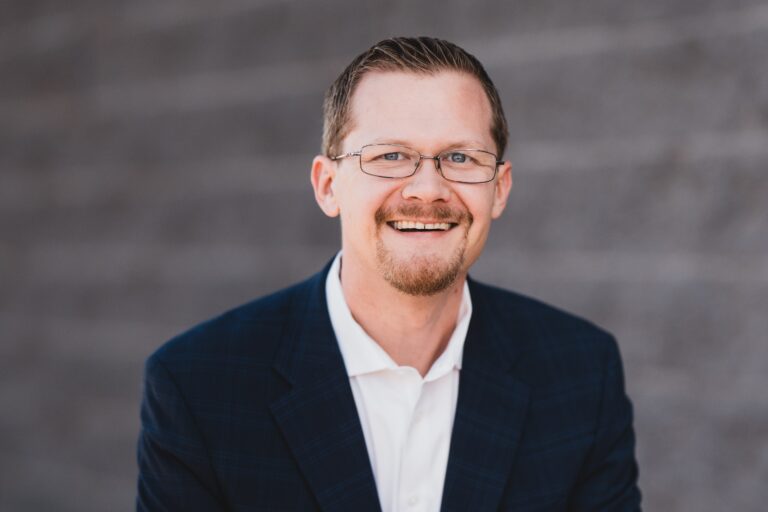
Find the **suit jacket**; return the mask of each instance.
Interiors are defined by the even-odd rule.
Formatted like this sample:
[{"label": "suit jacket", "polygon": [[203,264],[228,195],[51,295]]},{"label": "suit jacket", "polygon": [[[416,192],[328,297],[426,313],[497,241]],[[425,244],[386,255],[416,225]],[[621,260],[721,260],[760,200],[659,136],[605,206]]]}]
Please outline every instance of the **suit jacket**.
[{"label": "suit jacket", "polygon": [[[223,314],[169,341],[147,360],[138,452],[139,473],[137,511],[380,511],[372,469],[345,367],[330,323],[325,294],[325,270],[306,281]],[[442,500],[442,511],[636,511],[640,507],[631,405],[624,391],[622,367],[617,345],[610,335],[587,322],[533,300],[469,280],[473,311],[465,345],[457,405]]]}]

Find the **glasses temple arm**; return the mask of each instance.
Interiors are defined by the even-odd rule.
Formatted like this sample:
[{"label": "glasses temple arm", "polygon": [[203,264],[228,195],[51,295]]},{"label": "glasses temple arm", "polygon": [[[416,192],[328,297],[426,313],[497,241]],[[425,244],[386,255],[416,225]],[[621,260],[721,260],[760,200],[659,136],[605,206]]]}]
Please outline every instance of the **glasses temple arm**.
[{"label": "glasses temple arm", "polygon": [[359,156],[361,155],[361,151],[354,151],[356,152],[351,152],[344,154],[330,157],[331,160],[336,160],[349,157],[355,156]]}]

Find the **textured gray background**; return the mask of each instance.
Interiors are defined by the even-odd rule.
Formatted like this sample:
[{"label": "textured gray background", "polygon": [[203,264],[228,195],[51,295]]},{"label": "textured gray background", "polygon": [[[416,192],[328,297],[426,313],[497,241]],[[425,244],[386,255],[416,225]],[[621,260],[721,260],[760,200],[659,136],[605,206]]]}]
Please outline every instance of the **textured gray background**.
[{"label": "textured gray background", "polygon": [[764,511],[768,502],[768,207],[768,3],[756,0],[583,0],[352,2],[136,0],[11,0],[0,2],[0,508],[4,511],[95,511],[132,509],[135,483],[134,453],[143,360],[158,344],[194,323],[316,271],[338,248],[338,229],[313,203],[308,177],[310,159],[319,147],[321,97],[331,80],[352,57],[383,36],[427,33],[456,41],[484,61],[501,92],[511,126],[515,186],[505,218],[498,222],[474,276],[534,295],[602,323],[618,336],[625,358],[628,386],[636,406],[641,480],[647,511]]}]

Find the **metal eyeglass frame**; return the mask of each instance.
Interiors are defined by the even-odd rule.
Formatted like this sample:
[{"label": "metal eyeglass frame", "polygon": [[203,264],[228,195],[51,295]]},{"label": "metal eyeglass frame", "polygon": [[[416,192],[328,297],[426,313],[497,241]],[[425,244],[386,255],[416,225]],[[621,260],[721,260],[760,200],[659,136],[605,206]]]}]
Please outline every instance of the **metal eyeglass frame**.
[{"label": "metal eyeglass frame", "polygon": [[[423,155],[413,148],[399,144],[366,144],[358,150],[344,154],[330,157],[331,160],[336,161],[346,158],[355,156],[359,157],[358,161],[360,170],[367,175],[387,179],[398,179],[412,177],[418,170],[422,160],[426,159],[434,161],[437,170],[441,177],[447,181],[451,182],[467,184],[478,184],[487,183],[493,181],[498,173],[498,167],[505,162],[499,160],[497,155],[486,150],[471,148],[460,148],[443,151],[434,156]],[[440,163],[440,156],[451,151],[479,151],[493,156],[495,160],[494,173],[488,180],[480,181],[473,181],[469,182],[465,181],[449,179],[443,173]],[[362,153],[365,148],[372,146],[392,146],[407,149],[419,155],[419,159],[411,173],[404,176],[382,176],[365,171],[362,165]]]}]

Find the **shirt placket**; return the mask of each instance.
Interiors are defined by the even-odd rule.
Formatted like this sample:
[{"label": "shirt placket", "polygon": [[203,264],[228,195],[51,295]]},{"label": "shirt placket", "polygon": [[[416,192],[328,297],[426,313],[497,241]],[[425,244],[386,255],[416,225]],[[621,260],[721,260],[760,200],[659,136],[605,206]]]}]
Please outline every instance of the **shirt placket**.
[{"label": "shirt placket", "polygon": [[407,424],[402,450],[399,488],[398,493],[398,510],[402,512],[419,512],[429,510],[430,496],[429,482],[431,481],[431,462],[424,458],[433,450],[423,443],[431,443],[426,429],[428,400],[425,400],[425,393],[429,384],[419,377],[417,382],[412,384],[415,388],[414,395],[416,399]]}]

